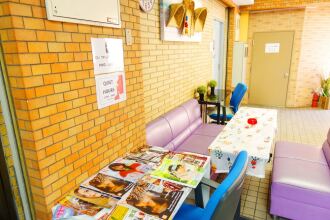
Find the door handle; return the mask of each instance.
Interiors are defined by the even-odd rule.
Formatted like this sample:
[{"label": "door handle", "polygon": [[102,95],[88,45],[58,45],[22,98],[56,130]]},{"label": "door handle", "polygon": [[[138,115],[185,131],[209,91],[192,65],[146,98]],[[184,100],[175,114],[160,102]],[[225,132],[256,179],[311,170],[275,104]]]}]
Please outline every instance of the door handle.
[{"label": "door handle", "polygon": [[288,78],[289,77],[289,73],[287,72],[285,73],[284,74],[284,78]]}]

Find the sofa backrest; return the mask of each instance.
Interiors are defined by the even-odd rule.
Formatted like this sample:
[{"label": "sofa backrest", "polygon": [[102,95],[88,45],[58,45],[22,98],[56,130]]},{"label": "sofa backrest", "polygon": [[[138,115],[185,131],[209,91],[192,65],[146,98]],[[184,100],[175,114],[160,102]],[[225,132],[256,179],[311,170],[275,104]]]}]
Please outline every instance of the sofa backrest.
[{"label": "sofa backrest", "polygon": [[146,136],[148,145],[163,147],[170,150],[174,150],[202,123],[201,118],[200,108],[197,100],[193,99],[180,106],[161,116],[148,124],[146,128]]},{"label": "sofa backrest", "polygon": [[323,152],[327,161],[329,167],[330,169],[330,128],[328,132],[327,138],[323,145]]}]

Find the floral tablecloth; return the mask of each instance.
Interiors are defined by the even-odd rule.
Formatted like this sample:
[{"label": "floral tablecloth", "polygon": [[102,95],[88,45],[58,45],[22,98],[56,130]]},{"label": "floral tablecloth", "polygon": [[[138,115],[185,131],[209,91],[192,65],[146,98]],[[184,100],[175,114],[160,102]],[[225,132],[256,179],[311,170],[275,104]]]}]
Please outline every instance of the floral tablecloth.
[{"label": "floral tablecloth", "polygon": [[[265,167],[269,160],[271,148],[274,141],[277,129],[277,110],[259,108],[241,107],[238,111],[209,147],[210,154],[211,158],[212,168],[216,173],[224,173],[229,171],[237,155],[241,150],[245,150],[248,152],[249,158],[247,174],[254,177],[265,178]],[[247,119],[256,118],[257,124],[253,125],[249,124]]]}]

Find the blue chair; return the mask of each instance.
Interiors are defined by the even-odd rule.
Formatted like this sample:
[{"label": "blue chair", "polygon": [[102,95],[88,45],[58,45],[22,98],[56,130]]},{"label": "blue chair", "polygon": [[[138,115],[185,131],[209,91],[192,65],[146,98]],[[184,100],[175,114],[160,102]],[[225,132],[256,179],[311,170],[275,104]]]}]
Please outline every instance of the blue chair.
[{"label": "blue chair", "polygon": [[[233,92],[232,95],[230,102],[230,107],[222,106],[223,112],[223,114],[220,114],[220,119],[224,118],[226,120],[224,121],[229,121],[238,110],[238,109],[245,94],[247,90],[247,86],[246,85],[242,83],[238,83]],[[219,116],[217,115],[219,114],[213,113],[215,114],[210,114],[209,117],[214,120],[217,120]],[[231,113],[228,114],[227,112],[227,108]]]},{"label": "blue chair", "polygon": [[246,151],[241,151],[238,155],[228,175],[220,185],[217,183],[211,180],[203,178],[203,180],[201,183],[211,187],[216,187],[215,191],[209,200],[205,208],[187,204],[183,204],[174,218],[174,220],[231,220],[240,218],[240,198],[242,190],[247,167],[248,163],[248,155]]}]

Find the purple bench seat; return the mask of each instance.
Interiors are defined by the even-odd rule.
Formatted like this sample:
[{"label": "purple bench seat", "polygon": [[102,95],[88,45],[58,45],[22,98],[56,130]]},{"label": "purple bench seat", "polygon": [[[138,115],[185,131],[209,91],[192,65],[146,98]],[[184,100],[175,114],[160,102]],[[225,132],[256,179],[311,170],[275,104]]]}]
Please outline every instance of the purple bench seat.
[{"label": "purple bench seat", "polygon": [[318,147],[301,144],[286,142],[276,142],[274,163],[271,190],[271,205],[270,210],[271,214],[291,219],[304,220],[310,219],[317,220],[330,219],[330,129],[327,139],[324,143],[322,148]]},{"label": "purple bench seat", "polygon": [[197,100],[192,99],[162,116],[161,116],[148,124],[146,130],[146,137],[148,145],[163,147],[169,150],[174,151],[181,152],[185,151],[208,155],[208,147],[225,126],[212,124],[203,124],[201,117],[200,107]]}]

